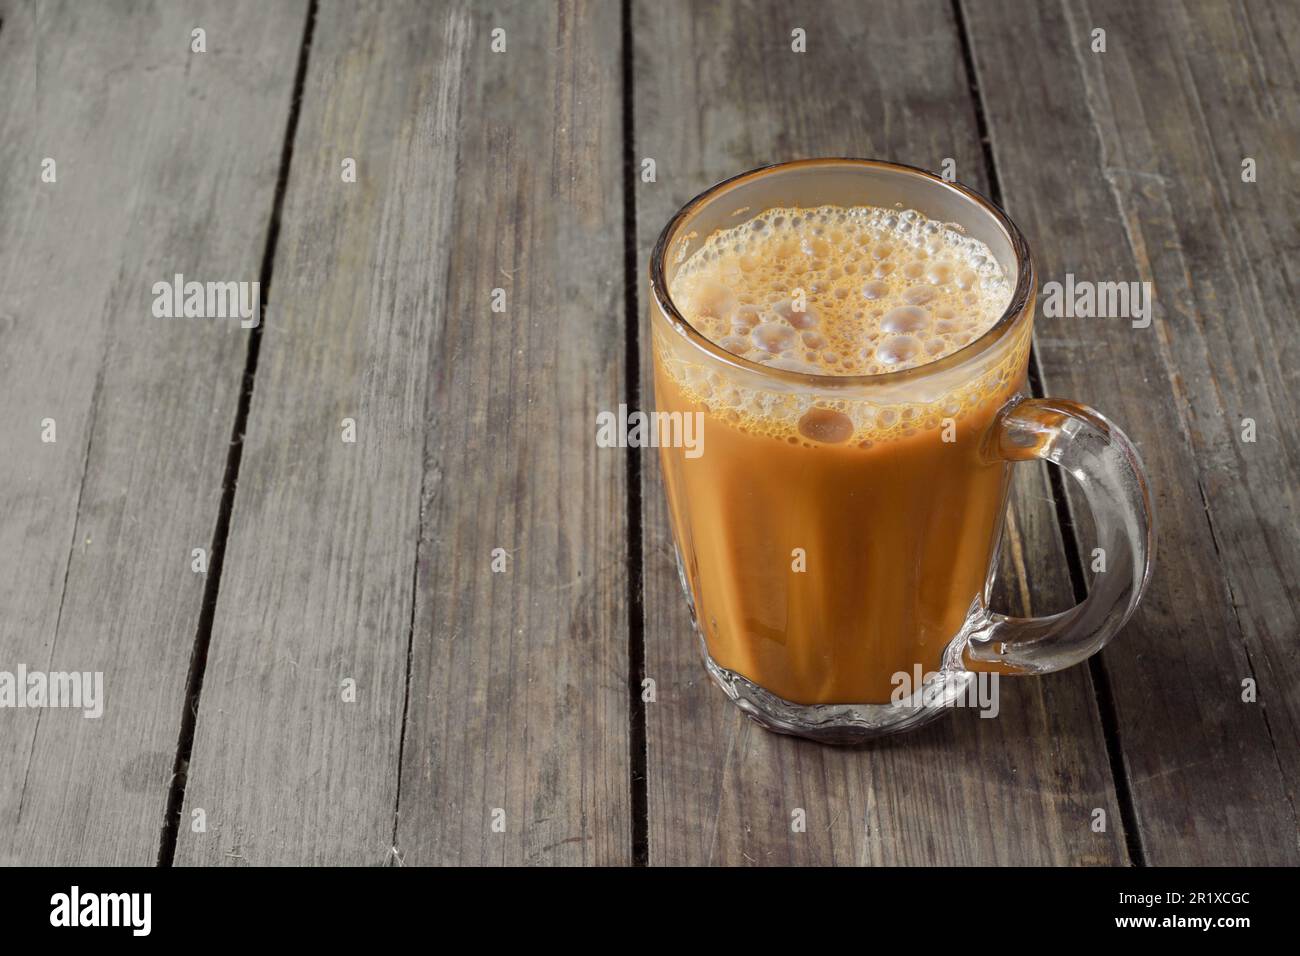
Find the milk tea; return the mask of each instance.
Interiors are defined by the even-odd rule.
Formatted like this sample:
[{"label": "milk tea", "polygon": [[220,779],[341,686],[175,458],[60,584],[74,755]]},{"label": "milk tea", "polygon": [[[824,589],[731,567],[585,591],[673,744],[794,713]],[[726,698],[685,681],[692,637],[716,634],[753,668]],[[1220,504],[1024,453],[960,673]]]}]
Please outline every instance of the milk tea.
[{"label": "milk tea", "polygon": [[[663,448],[661,455],[673,525],[699,628],[714,661],[793,703],[889,703],[899,675],[935,671],[973,604],[984,592],[1005,509],[1008,467],[983,453],[982,440],[998,410],[1024,388],[1028,328],[997,362],[940,394],[897,395],[887,403],[855,397],[852,391],[801,389],[794,377],[769,390],[720,366],[693,365],[657,336],[655,371],[656,406],[663,412],[704,412],[705,453],[697,460],[686,459],[681,448]],[[985,246],[955,228],[900,209],[830,206],[817,208],[775,208],[703,239],[674,273],[667,291],[689,324],[724,350],[768,368],[828,377],[882,375],[933,363],[975,341],[999,320],[1012,300],[1013,285]]]}]

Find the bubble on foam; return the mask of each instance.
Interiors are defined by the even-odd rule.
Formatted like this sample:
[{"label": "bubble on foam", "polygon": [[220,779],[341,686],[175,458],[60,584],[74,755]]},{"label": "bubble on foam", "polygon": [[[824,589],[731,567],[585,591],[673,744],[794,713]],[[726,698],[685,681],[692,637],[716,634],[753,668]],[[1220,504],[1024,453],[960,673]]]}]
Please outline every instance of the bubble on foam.
[{"label": "bubble on foam", "polygon": [[734,296],[729,288],[717,280],[707,280],[701,283],[697,295],[698,310],[703,314],[719,318],[725,318],[729,317],[735,306]]},{"label": "bubble on foam", "polygon": [[789,326],[775,321],[769,321],[761,324],[755,328],[751,334],[751,339],[754,345],[770,353],[779,353],[789,348],[795,343],[797,336],[795,330]]},{"label": "bubble on foam", "polygon": [[922,353],[922,341],[916,337],[909,335],[896,335],[887,339],[875,349],[875,356],[881,364],[888,366],[899,366],[910,362]]},{"label": "bubble on foam", "polygon": [[935,287],[929,285],[921,284],[909,288],[903,291],[902,296],[903,301],[915,306],[923,305],[933,300],[939,292]]},{"label": "bubble on foam", "polygon": [[848,440],[854,433],[855,427],[851,418],[842,411],[821,407],[814,407],[801,416],[798,423],[798,431],[805,437],[817,442],[828,443],[840,443]]},{"label": "bubble on foam", "polygon": [[891,289],[889,284],[879,279],[872,279],[862,285],[862,295],[869,300],[877,300],[885,297],[890,293]]},{"label": "bubble on foam", "polygon": [[[773,311],[796,329],[806,329],[816,325],[818,320],[816,312],[804,304],[803,308],[795,309],[795,303],[790,299],[785,299],[776,304]],[[813,291],[824,291],[824,289],[817,289],[818,283],[813,283]]]},{"label": "bubble on foam", "polygon": [[931,316],[927,310],[916,305],[902,305],[889,310],[882,318],[880,324],[881,330],[888,333],[896,333],[911,334],[921,332],[928,329],[931,324]]},{"label": "bubble on foam", "polygon": [[953,268],[949,263],[943,262],[939,262],[931,265],[926,271],[926,278],[932,283],[937,286],[942,286],[951,281],[953,273]]}]

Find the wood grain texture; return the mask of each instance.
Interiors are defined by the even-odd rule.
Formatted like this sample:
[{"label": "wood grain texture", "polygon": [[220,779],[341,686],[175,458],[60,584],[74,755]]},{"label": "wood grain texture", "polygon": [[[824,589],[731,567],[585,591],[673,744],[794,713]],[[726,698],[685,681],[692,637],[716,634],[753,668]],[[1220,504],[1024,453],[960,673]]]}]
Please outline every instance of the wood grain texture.
[{"label": "wood grain texture", "polygon": [[[1122,863],[1127,855],[1088,672],[1080,668],[1039,680],[1002,681],[1002,714],[988,721],[961,711],[922,731],[862,748],[834,749],[767,733],[743,717],[706,678],[678,581],[656,457],[643,458],[646,674],[658,684],[658,702],[647,705],[650,861],[662,864]],[[959,180],[985,188],[980,144],[951,8],[943,3],[845,4],[643,4],[635,5],[635,156],[657,159],[658,183],[637,185],[638,248],[643,269],[658,231],[684,200],[721,178],[763,163],[816,155],[870,156],[938,169],[944,157],[955,158]],[[1023,614],[1059,610],[1073,603],[1050,491],[1040,467],[1019,467],[999,603]],[[642,318],[642,403],[650,403],[648,330]],[[1095,807],[1105,808],[1111,823],[1107,833],[1091,833],[1088,818]],[[789,31],[798,25],[807,31],[808,53],[792,54]],[[791,810],[806,809],[808,832],[791,833]]]},{"label": "wood grain texture", "polygon": [[[1095,403],[1124,427],[1140,449],[1150,473],[1159,522],[1159,555],[1151,591],[1126,631],[1103,655],[1114,691],[1122,747],[1146,858],[1152,864],[1294,864],[1299,856],[1295,810],[1300,710],[1296,579],[1300,558],[1296,503],[1297,446],[1295,305],[1297,232],[1297,51],[1300,28],[1294,4],[1045,5],[968,4],[974,54],[1006,200],[1040,256],[1040,280],[1152,281],[1156,316],[1150,329],[1134,329],[1126,319],[1045,319],[1037,339],[1048,392]],[[1244,156],[1256,157],[1260,181],[1241,182]],[[1107,52],[1089,49],[1093,27],[1107,29]],[[1260,703],[1242,702],[1242,682],[1257,680]],[[1241,441],[1244,417],[1257,420],[1258,442]]]},{"label": "wood grain texture", "polygon": [[[440,294],[448,251],[447,174],[455,155],[455,105],[468,38],[462,10],[421,18],[414,5],[323,3],[318,10],[283,213],[275,271],[191,761],[176,861],[180,864],[383,864],[391,848],[419,516],[426,391],[431,383],[430,349],[441,314]],[[200,808],[207,814],[207,832],[192,833],[187,823]],[[356,182],[344,181],[343,162],[356,161]],[[344,419],[355,422],[355,443],[344,442]]]},{"label": "wood grain texture", "polygon": [[[619,247],[605,236],[619,229],[617,19],[598,9],[529,4],[450,5],[325,3],[319,11],[276,267],[276,293],[268,318],[185,806],[207,810],[207,834],[183,833],[176,857],[186,863],[616,862],[628,856],[623,459],[593,447],[595,410],[618,404],[622,350]],[[343,157],[357,159],[357,184],[339,180]],[[490,570],[497,546],[510,553],[508,574]],[[506,53],[490,52],[490,30],[506,29]],[[341,441],[342,419],[356,419],[357,444]],[[506,289],[506,313],[491,312],[492,289]],[[490,831],[492,809],[505,810],[505,833]],[[356,679],[357,701],[343,701],[341,681]],[[410,706],[401,743],[409,667]]]},{"label": "wood grain texture", "polygon": [[[150,12],[127,5],[5,4],[0,35],[0,169],[0,344],[4,355],[0,384],[0,547],[5,573],[0,575],[0,660],[4,669],[103,671],[105,712],[99,720],[68,710],[0,710],[0,860],[28,864],[151,864],[157,855],[204,579],[190,570],[190,550],[211,545],[248,334],[233,320],[163,320],[152,316],[152,284],[178,273],[201,280],[257,281],[278,166],[279,140],[255,122],[270,116],[273,130],[289,110],[293,59],[305,4],[286,4],[268,13],[254,3],[185,3]],[[190,29],[201,24],[209,34],[208,53],[190,53]],[[56,419],[56,443],[39,441],[44,418]],[[55,159],[57,182],[42,183],[42,159]]]},{"label": "wood grain texture", "polygon": [[[595,416],[624,400],[623,196],[621,170],[620,20],[616,3],[516,3],[473,6],[473,51],[465,65],[446,314],[435,349],[439,372],[428,402],[423,526],[398,841],[407,864],[616,864],[632,859],[628,725],[626,451],[595,446]],[[489,33],[496,26],[506,30],[507,52],[488,53]],[[493,288],[506,292],[506,313],[488,311]],[[492,551],[508,552],[505,572],[491,572]],[[503,833],[492,830],[494,809],[504,811]]]},{"label": "wood grain texture", "polygon": [[[204,583],[191,569],[191,548],[211,546],[249,332],[235,320],[154,318],[152,285],[178,273],[202,281],[257,281],[278,167],[281,125],[287,113],[305,5],[246,2],[179,2],[148,10],[130,4],[6,3],[0,5],[0,290],[0,410],[0,669],[103,672],[105,711],[96,721],[71,710],[0,710],[0,862],[34,864],[152,864],[157,856]],[[190,30],[199,25],[208,31],[208,53],[191,53]],[[41,443],[42,419],[55,419],[55,443]],[[42,159],[55,159],[56,182],[42,182]]]}]

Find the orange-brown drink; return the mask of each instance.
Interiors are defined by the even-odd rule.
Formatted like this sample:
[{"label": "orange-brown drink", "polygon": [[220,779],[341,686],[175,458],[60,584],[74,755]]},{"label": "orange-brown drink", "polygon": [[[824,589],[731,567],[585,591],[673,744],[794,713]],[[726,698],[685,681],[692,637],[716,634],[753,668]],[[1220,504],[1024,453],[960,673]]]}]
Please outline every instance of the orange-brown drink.
[{"label": "orange-brown drink", "polygon": [[[773,729],[839,742],[911,727],[960,699],[977,671],[1013,673],[1048,671],[1085,657],[1115,632],[1136,602],[1151,564],[1141,467],[1122,435],[1094,412],[1068,403],[1025,400],[1034,275],[1023,240],[1002,213],[974,194],[912,169],[864,161],[829,160],[773,166],[722,184],[688,205],[665,230],[651,267],[657,411],[703,415],[703,441],[695,453],[664,445],[661,460],[680,565],[711,675],[752,716]],[[1005,510],[1011,461],[1071,450],[1107,498],[1097,525],[1115,551],[1120,587],[1103,602],[1089,601],[1055,618],[1018,622],[986,609]]]}]

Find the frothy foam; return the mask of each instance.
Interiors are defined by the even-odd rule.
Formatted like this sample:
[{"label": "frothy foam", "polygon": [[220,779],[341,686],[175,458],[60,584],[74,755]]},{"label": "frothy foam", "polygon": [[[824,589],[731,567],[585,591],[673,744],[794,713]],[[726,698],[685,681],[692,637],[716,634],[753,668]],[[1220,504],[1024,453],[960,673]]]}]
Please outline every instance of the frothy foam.
[{"label": "frothy foam", "polygon": [[[931,220],[916,211],[867,206],[770,209],[741,224],[710,235],[679,267],[668,289],[677,308],[695,328],[726,351],[769,367],[833,376],[882,374],[931,363],[973,342],[996,323],[1008,306],[1015,289],[987,247],[953,226]],[[660,348],[663,367],[685,396],[742,430],[808,445],[854,443],[863,446],[937,427],[1009,394],[1023,377],[1028,325],[1002,358],[937,399],[887,405],[781,389],[759,390]]]},{"label": "frothy foam", "polygon": [[932,362],[965,346],[988,330],[1005,311],[1014,289],[986,246],[952,226],[929,220],[918,212],[867,206],[825,206],[811,209],[773,208],[738,226],[714,233],[680,266],[669,291],[679,310],[700,332],[730,353],[774,367],[825,375],[868,375],[896,371]]}]

